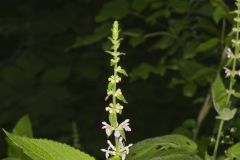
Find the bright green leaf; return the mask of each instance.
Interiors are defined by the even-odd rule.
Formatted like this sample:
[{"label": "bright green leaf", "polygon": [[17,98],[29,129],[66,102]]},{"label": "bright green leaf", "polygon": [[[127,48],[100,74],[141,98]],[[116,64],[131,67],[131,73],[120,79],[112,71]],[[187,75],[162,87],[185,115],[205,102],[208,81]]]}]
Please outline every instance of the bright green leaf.
[{"label": "bright green leaf", "polygon": [[197,150],[197,146],[194,142],[187,138],[181,135],[165,135],[167,136],[158,137],[144,140],[136,144],[131,148],[130,153],[127,157],[127,160],[146,160],[155,159],[174,160],[200,160],[202,159],[197,156],[196,157]]},{"label": "bright green leaf", "polygon": [[117,125],[116,121],[117,117],[116,113],[110,113],[109,116],[109,121],[111,125],[112,126],[117,127]]},{"label": "bright green leaf", "polygon": [[[33,137],[33,134],[31,122],[28,116],[26,115],[25,115],[17,122],[12,132],[17,135],[22,136],[31,137],[29,138]],[[7,141],[9,145],[8,148],[8,157],[15,158],[23,160],[29,160],[29,159],[22,151],[22,150],[15,146],[12,142],[12,141],[7,140],[9,141]]]},{"label": "bright green leaf", "polygon": [[22,149],[25,154],[29,156],[32,160],[61,160],[65,159],[70,160],[95,160],[94,158],[80,151],[65,144],[60,143],[45,139],[36,139],[18,136],[13,134],[11,134],[5,131],[6,134],[13,143],[17,146]]},{"label": "bright green leaf", "polygon": [[117,100],[118,99],[123,102],[126,103],[127,103],[126,99],[125,98],[122,94],[120,94],[117,96]]}]

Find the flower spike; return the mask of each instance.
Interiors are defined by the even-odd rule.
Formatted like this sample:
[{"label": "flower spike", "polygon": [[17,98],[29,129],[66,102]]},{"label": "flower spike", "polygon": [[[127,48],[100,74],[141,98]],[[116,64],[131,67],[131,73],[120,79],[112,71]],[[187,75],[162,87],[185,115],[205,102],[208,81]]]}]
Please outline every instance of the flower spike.
[{"label": "flower spike", "polygon": [[122,80],[121,76],[128,76],[126,71],[119,65],[120,60],[120,56],[124,55],[126,54],[118,51],[118,50],[120,46],[121,39],[119,37],[120,32],[119,25],[117,21],[116,20],[113,24],[112,31],[112,37],[109,37],[110,42],[111,40],[112,46],[110,51],[104,51],[107,53],[111,55],[112,57],[110,61],[110,66],[114,67],[113,68],[113,75],[112,75],[108,78],[109,84],[108,82],[107,95],[105,99],[106,100],[111,99],[111,101],[107,107],[105,109],[109,114],[109,123],[105,122],[102,122],[102,129],[104,129],[106,133],[107,137],[114,135],[115,141],[114,145],[110,140],[106,140],[108,145],[107,149],[101,149],[101,151],[105,152],[105,156],[107,160],[109,157],[116,156],[124,160],[129,152],[129,148],[133,145],[132,144],[125,146],[125,142],[126,140],[125,136],[125,132],[129,132],[132,130],[129,126],[129,119],[127,119],[121,123],[119,125],[117,115],[122,113],[123,108],[124,108],[122,104],[120,103],[127,103],[127,101],[124,96],[120,88],[118,88],[117,84],[119,84]]}]

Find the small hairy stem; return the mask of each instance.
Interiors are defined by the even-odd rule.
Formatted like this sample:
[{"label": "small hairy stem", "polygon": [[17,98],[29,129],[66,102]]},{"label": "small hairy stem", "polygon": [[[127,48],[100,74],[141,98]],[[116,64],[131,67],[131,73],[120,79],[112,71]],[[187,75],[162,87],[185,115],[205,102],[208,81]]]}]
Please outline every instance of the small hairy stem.
[{"label": "small hairy stem", "polygon": [[218,131],[216,142],[215,144],[213,156],[213,160],[216,160],[218,150],[219,146],[220,139],[221,137],[224,124],[224,120],[221,120]]},{"label": "small hairy stem", "polygon": [[[115,63],[114,68],[114,77],[118,76],[117,75],[117,70],[116,72],[117,67],[117,63]],[[116,96],[112,96],[113,105],[116,106]],[[118,139],[119,138],[115,137],[115,144],[118,149],[119,144]],[[113,93],[116,93],[117,85],[117,83],[115,83],[113,87]],[[115,121],[115,123],[118,124],[118,120],[116,115],[115,118],[116,116]],[[115,54],[117,51],[118,50],[114,50]]]}]

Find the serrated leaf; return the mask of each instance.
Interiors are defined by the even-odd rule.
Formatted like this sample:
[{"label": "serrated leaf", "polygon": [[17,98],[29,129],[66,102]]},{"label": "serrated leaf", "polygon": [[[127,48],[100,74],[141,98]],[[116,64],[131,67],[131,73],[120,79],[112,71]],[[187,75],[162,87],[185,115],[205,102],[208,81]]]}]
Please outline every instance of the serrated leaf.
[{"label": "serrated leaf", "polygon": [[65,159],[70,160],[95,160],[94,158],[80,151],[65,144],[64,144],[50,140],[44,139],[36,139],[24,137],[16,136],[18,135],[11,134],[5,131],[6,134],[13,143],[17,146],[22,149],[25,154],[29,156],[32,160],[61,160]]},{"label": "serrated leaf", "polygon": [[215,80],[211,88],[211,92],[213,101],[214,107],[218,114],[220,114],[221,110],[222,110],[228,106],[226,106],[227,104],[227,96],[228,96],[224,85],[220,76],[221,75],[218,75]]},{"label": "serrated leaf", "polygon": [[197,152],[197,146],[194,142],[187,138],[181,135],[167,135],[165,136],[147,139],[137,143],[131,148],[130,153],[127,157],[127,160],[146,160],[155,159],[174,160],[200,160],[200,158],[194,154],[198,153]]}]

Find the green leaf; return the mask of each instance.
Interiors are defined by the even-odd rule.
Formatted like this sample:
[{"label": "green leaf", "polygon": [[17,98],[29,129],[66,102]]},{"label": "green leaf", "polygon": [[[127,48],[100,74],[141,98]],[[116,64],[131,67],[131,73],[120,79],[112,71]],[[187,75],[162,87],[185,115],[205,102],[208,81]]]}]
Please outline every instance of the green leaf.
[{"label": "green leaf", "polygon": [[161,49],[163,50],[168,48],[174,43],[174,39],[172,37],[166,36],[162,38],[154,44],[151,48],[152,50]]},{"label": "green leaf", "polygon": [[171,7],[174,12],[182,14],[183,13],[185,13],[189,11],[191,6],[191,2],[188,0],[169,0],[170,7]]},{"label": "green leaf", "polygon": [[[20,136],[33,137],[33,134],[31,122],[28,116],[26,115],[25,115],[17,122],[12,132],[15,134]],[[12,142],[8,140],[8,157],[24,160],[29,160],[29,159],[22,151],[22,150],[15,146]]]},{"label": "green leaf", "polygon": [[218,75],[215,80],[211,88],[211,92],[214,106],[216,111],[219,115],[220,113],[223,109],[227,107],[226,104],[227,106],[227,93],[224,85],[220,76],[221,75]]},{"label": "green leaf", "polygon": [[146,80],[149,76],[149,75],[155,71],[154,67],[148,64],[144,63],[141,64],[137,67],[133,69],[130,73],[131,80],[133,81],[139,79],[141,79]]},{"label": "green leaf", "polygon": [[184,86],[183,90],[183,94],[188,97],[190,97],[194,96],[195,93],[197,89],[197,85],[194,83],[188,83]]},{"label": "green leaf", "polygon": [[45,74],[44,72],[41,78],[41,83],[46,84],[60,84],[64,82],[70,75],[70,68],[66,66],[61,66],[57,67],[51,68],[47,70],[46,70]]},{"label": "green leaf", "polygon": [[131,37],[129,40],[129,44],[133,47],[139,46],[141,44],[145,42],[145,38],[140,36],[141,37]]},{"label": "green leaf", "polygon": [[121,94],[117,96],[117,99],[125,103],[128,103],[124,96]]},{"label": "green leaf", "polygon": [[117,156],[114,156],[108,159],[109,160],[121,160],[121,158]]},{"label": "green leaf", "polygon": [[127,157],[127,160],[146,160],[155,159],[174,160],[201,160],[197,155],[196,157],[197,150],[197,146],[194,142],[187,138],[181,135],[167,135],[165,136],[147,139],[137,143],[131,148],[130,153]]},{"label": "green leaf", "polygon": [[215,38],[212,38],[208,40],[207,41],[202,43],[198,46],[196,51],[199,52],[204,52],[208,51],[213,48],[217,46],[219,43],[220,42],[219,39]]},{"label": "green leaf", "polygon": [[147,17],[145,21],[147,22],[145,23],[150,23],[152,25],[156,24],[159,19],[162,18],[169,18],[171,14],[170,10],[168,9],[163,9],[158,11],[157,11]]},{"label": "green leaf", "polygon": [[132,8],[138,12],[140,12],[144,10],[149,4],[149,0],[133,0],[132,4]]},{"label": "green leaf", "polygon": [[228,158],[239,160],[240,158],[240,143],[238,143],[234,145],[227,150],[226,154]]},{"label": "green leaf", "polygon": [[109,81],[107,91],[111,91],[113,89],[114,85],[114,83],[110,82]]},{"label": "green leaf", "polygon": [[71,47],[66,50],[69,50],[74,48],[78,48],[80,47],[89,45],[97,42],[101,40],[107,36],[108,36],[110,32],[109,29],[111,25],[110,23],[105,23],[95,29],[94,33],[86,36],[77,37],[76,41],[75,42]]},{"label": "green leaf", "polygon": [[12,132],[14,134],[21,136],[33,137],[32,125],[28,115],[23,116],[20,120],[19,118],[19,120],[16,124]]},{"label": "green leaf", "polygon": [[65,144],[45,139],[36,139],[24,137],[16,136],[18,135],[11,134],[5,131],[4,131],[11,141],[17,146],[22,149],[25,154],[29,156],[32,160],[60,160],[64,159],[71,160],[95,160],[94,158],[80,151]]},{"label": "green leaf", "polygon": [[229,10],[229,8],[223,0],[211,0],[212,6],[215,7],[215,11],[214,9],[213,14],[212,16],[215,22],[218,23],[219,23],[220,20],[227,17]]},{"label": "green leaf", "polygon": [[117,125],[116,121],[117,117],[116,113],[110,113],[109,116],[109,121],[111,125],[111,126],[116,127],[117,127]]},{"label": "green leaf", "polygon": [[219,113],[219,115],[215,118],[222,120],[228,121],[234,118],[235,115],[237,111],[237,109],[232,109],[232,110],[228,108],[223,108]]},{"label": "green leaf", "polygon": [[214,21],[218,24],[220,20],[226,16],[227,14],[228,13],[224,10],[225,9],[221,7],[217,7],[214,11],[213,16]]},{"label": "green leaf", "polygon": [[107,20],[110,19],[118,20],[124,17],[128,14],[129,10],[129,5],[127,1],[128,0],[114,0],[105,4],[103,8],[100,11],[96,17],[96,22],[102,22]]},{"label": "green leaf", "polygon": [[209,156],[207,152],[205,155],[205,160],[213,160],[213,156],[212,158],[210,155]]},{"label": "green leaf", "polygon": [[234,92],[233,95],[234,96],[237,98],[240,98],[240,93],[238,92]]}]

